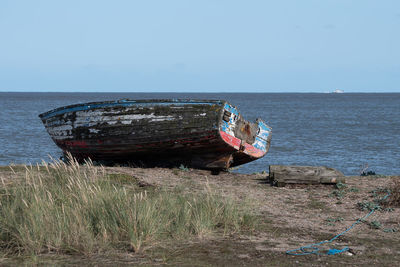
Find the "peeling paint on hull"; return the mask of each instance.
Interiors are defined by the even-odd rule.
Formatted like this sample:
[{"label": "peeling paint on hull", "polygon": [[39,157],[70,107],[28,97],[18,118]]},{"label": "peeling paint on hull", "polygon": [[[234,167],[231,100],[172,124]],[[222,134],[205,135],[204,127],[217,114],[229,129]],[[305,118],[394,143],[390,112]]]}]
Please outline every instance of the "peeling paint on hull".
[{"label": "peeling paint on hull", "polygon": [[58,108],[39,115],[52,139],[65,152],[69,152],[80,161],[90,157],[92,160],[108,162],[139,162],[144,165],[152,166],[156,165],[181,164],[198,168],[219,170],[246,163],[264,156],[268,152],[271,136],[271,128],[259,119],[254,123],[245,121],[235,107],[225,101],[207,100],[122,100],[118,101],[97,102],[74,105]]}]

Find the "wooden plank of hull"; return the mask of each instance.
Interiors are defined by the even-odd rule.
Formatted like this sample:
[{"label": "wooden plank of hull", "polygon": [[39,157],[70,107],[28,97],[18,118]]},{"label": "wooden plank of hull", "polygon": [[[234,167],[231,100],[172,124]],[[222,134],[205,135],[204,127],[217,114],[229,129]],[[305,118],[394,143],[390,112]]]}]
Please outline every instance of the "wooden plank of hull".
[{"label": "wooden plank of hull", "polygon": [[73,147],[66,147],[65,150],[71,152],[79,161],[89,157],[94,160],[99,161],[126,162],[146,162],[149,166],[158,165],[172,165],[176,163],[201,168],[211,169],[215,168],[220,169],[224,169],[229,168],[229,164],[231,160],[230,155],[236,151],[215,135],[202,138],[189,138],[181,140],[162,142],[145,143],[139,146],[135,144],[127,145],[122,145],[117,142],[105,148],[102,148],[88,145],[84,147],[75,146]]},{"label": "wooden plank of hull", "polygon": [[149,138],[150,140],[159,139],[158,135],[164,135],[171,139],[176,134],[180,134],[185,135],[192,134],[199,130],[202,131],[213,130],[217,128],[218,118],[217,119],[218,112],[211,106],[207,105],[189,109],[190,111],[166,113],[166,108],[152,107],[141,109],[140,113],[116,116],[115,115],[117,107],[114,108],[112,115],[103,109],[98,110],[94,112],[90,110],[86,111],[81,111],[67,115],[61,114],[57,116],[58,121],[57,123],[53,120],[51,125],[46,127],[54,139],[71,140],[79,140],[98,139],[104,137],[109,138],[115,136],[119,137],[128,136],[143,139]]}]

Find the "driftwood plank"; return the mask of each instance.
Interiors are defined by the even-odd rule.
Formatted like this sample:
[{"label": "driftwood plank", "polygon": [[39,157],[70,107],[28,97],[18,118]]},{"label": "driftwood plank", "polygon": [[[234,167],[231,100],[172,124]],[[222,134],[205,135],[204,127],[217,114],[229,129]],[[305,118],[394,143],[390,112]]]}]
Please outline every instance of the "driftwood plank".
[{"label": "driftwood plank", "polygon": [[284,186],[287,184],[335,184],[340,182],[343,183],[345,182],[345,178],[343,174],[339,171],[334,169],[323,166],[296,166],[274,165],[270,165],[269,170],[270,179],[273,184],[279,186]]}]

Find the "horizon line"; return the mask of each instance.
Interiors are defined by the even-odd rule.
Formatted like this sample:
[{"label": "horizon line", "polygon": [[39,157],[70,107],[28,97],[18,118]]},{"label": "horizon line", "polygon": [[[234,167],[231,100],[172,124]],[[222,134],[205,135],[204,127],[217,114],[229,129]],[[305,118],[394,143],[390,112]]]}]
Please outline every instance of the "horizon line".
[{"label": "horizon line", "polygon": [[304,91],[301,92],[297,91],[285,91],[281,92],[275,91],[235,91],[231,92],[223,91],[215,91],[217,92],[212,91],[208,92],[200,91],[153,91],[149,92],[145,91],[21,91],[1,91],[0,89],[0,93],[190,93],[203,93],[201,94],[208,93],[216,94],[227,93],[233,94],[238,93],[296,93],[313,94],[311,93],[318,94],[348,94],[367,93],[365,94],[372,93],[400,93],[400,92],[390,91],[385,91],[379,92],[375,91],[369,92],[363,91],[359,92],[355,91],[335,93],[336,92],[326,92]]}]

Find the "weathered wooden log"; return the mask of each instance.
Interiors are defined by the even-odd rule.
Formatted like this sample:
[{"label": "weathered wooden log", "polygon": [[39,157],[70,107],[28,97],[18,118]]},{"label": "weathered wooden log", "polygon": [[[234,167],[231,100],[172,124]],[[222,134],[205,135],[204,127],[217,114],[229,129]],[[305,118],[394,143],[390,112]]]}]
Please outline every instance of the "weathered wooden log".
[{"label": "weathered wooden log", "polygon": [[343,183],[345,182],[345,178],[343,174],[339,171],[334,169],[323,166],[294,166],[274,165],[270,165],[269,170],[269,178],[273,185],[281,186],[285,186],[287,184],[335,184],[340,182]]}]

